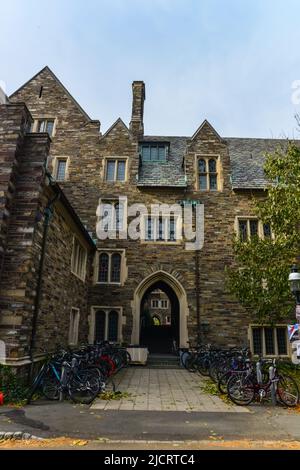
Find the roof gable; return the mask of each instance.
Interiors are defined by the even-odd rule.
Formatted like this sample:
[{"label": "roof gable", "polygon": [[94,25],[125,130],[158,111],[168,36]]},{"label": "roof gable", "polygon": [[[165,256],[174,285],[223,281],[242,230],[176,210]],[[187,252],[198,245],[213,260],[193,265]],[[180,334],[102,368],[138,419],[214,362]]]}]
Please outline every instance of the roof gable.
[{"label": "roof gable", "polygon": [[191,138],[191,141],[196,140],[205,130],[207,128],[214,134],[219,141],[222,141],[222,139],[220,136],[209,122],[205,119],[202,123],[198,128]]},{"label": "roof gable", "polygon": [[132,137],[132,134],[129,129],[121,118],[119,117],[105,133],[103,134],[102,139],[109,135],[112,131],[118,127],[119,127],[126,130],[129,136]]},{"label": "roof gable", "polygon": [[47,73],[52,77],[63,91],[71,100],[76,107],[80,112],[86,119],[86,120],[91,121],[91,119],[89,116],[70,93],[58,78],[52,71],[47,65],[25,83],[20,87],[13,93],[9,97],[12,98],[21,90],[27,86],[30,82],[34,80],[40,75]]}]

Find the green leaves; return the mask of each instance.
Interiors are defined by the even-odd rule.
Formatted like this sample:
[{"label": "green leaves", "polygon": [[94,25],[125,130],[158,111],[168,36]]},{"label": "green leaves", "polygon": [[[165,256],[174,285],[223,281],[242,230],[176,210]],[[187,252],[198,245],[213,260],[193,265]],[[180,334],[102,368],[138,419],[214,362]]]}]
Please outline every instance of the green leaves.
[{"label": "green leaves", "polygon": [[251,312],[255,320],[262,323],[267,322],[273,323],[288,317],[294,301],[289,289],[288,278],[290,267],[297,258],[300,252],[300,150],[291,143],[287,143],[286,148],[280,148],[272,154],[267,154],[265,169],[266,176],[269,181],[268,191],[264,200],[254,201],[256,215],[265,223],[270,223],[275,239],[268,239],[262,240],[255,236],[245,243],[235,239],[233,245],[235,260],[235,266],[227,269],[227,282],[230,292],[234,294],[242,305]]}]

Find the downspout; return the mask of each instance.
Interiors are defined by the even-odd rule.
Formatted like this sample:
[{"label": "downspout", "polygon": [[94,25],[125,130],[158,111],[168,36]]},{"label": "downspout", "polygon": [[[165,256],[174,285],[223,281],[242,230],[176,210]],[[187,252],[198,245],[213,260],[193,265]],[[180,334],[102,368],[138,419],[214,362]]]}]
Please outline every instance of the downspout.
[{"label": "downspout", "polygon": [[49,229],[51,219],[53,212],[53,205],[60,195],[58,193],[53,199],[49,201],[44,211],[44,225],[40,259],[38,273],[35,301],[34,304],[34,309],[32,323],[32,332],[31,337],[29,354],[31,363],[30,372],[30,378],[32,377],[34,365],[33,360],[33,354],[35,346],[37,329],[37,323],[41,300],[42,286],[42,280],[44,264],[46,249],[48,229]]},{"label": "downspout", "polygon": [[196,248],[195,255],[195,276],[196,296],[196,305],[197,325],[197,344],[200,344],[202,338],[201,337],[201,331],[200,310],[200,258],[199,260],[200,254],[200,250]]}]

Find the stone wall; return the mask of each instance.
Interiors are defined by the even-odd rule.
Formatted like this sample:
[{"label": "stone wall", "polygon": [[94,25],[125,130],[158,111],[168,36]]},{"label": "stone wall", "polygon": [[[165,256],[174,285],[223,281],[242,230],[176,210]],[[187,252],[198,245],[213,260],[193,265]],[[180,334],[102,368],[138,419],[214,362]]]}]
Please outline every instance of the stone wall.
[{"label": "stone wall", "polygon": [[[199,293],[196,288],[196,252],[185,250],[184,241],[177,244],[150,243],[128,240],[116,240],[98,241],[98,249],[125,249],[128,275],[124,285],[109,284],[105,286],[96,283],[90,287],[88,299],[90,309],[94,305],[100,306],[123,307],[123,340],[130,343],[134,320],[134,301],[136,289],[145,278],[156,272],[166,272],[171,279],[176,279],[184,289],[187,299],[186,315],[189,339],[193,344],[197,339],[197,327],[199,315],[205,340],[217,344],[231,346],[247,343],[247,330],[250,319],[247,313],[226,291],[224,268],[233,262],[232,243],[236,215],[250,216],[253,212],[252,196],[263,197],[262,193],[245,191],[233,192],[230,181],[230,163],[227,144],[206,121],[190,140],[184,159],[188,188],[174,188],[162,187],[150,188],[137,186],[137,176],[139,171],[138,132],[131,133],[120,118],[102,137],[99,133],[99,123],[87,119],[51,75],[46,69],[12,97],[13,100],[24,100],[34,116],[41,117],[48,113],[57,119],[56,132],[52,139],[51,156],[69,156],[68,180],[60,184],[82,220],[95,237],[96,211],[99,200],[127,196],[129,205],[143,202],[149,209],[151,204],[162,202],[172,204],[185,199],[192,199],[204,204],[205,216],[205,243],[199,254]],[[213,192],[201,192],[196,189],[196,168],[197,156],[204,155],[219,155],[221,190]],[[126,182],[109,183],[104,180],[105,157],[125,157],[128,162],[128,178]],[[38,98],[39,86],[43,86],[43,98]],[[142,96],[140,86],[138,98]],[[197,294],[199,307],[197,312]]]},{"label": "stone wall", "polygon": [[[0,246],[1,252],[0,293],[0,340],[5,343],[5,358],[2,350],[1,362],[17,366],[29,363],[34,313],[37,295],[38,277],[46,207],[56,194],[61,192],[58,186],[51,187],[45,170],[50,144],[49,134],[31,134],[27,132],[32,119],[25,105],[21,104],[0,105],[0,183],[1,187],[0,210]],[[91,272],[91,254],[94,246],[88,240],[87,234],[63,197],[54,203],[54,210],[48,232],[43,277],[41,302],[38,314],[36,345],[36,353],[40,347],[54,349],[57,344],[67,345],[69,329],[71,307],[80,308],[80,341],[86,341],[88,333],[87,311],[87,298],[88,284]],[[86,280],[83,282],[71,273],[71,258],[74,233],[89,252]]]}]

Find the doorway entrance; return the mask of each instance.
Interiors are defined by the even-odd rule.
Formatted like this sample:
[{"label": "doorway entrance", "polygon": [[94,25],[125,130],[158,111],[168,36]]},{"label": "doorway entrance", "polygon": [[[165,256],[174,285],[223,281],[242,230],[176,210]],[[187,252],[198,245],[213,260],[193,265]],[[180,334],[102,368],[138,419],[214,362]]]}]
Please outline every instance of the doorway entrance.
[{"label": "doorway entrance", "polygon": [[164,281],[157,281],[148,288],[141,299],[140,316],[140,345],[147,347],[150,353],[154,353],[169,354],[174,352],[174,346],[179,345],[179,302],[176,294],[172,288]]},{"label": "doorway entrance", "polygon": [[135,290],[132,306],[133,310],[133,325],[131,343],[142,345],[149,348],[150,353],[168,354],[172,352],[173,348],[173,342],[175,341],[177,347],[186,348],[188,344],[187,324],[188,306],[186,294],[179,280],[173,275],[164,271],[158,271],[151,274],[142,281]]}]

